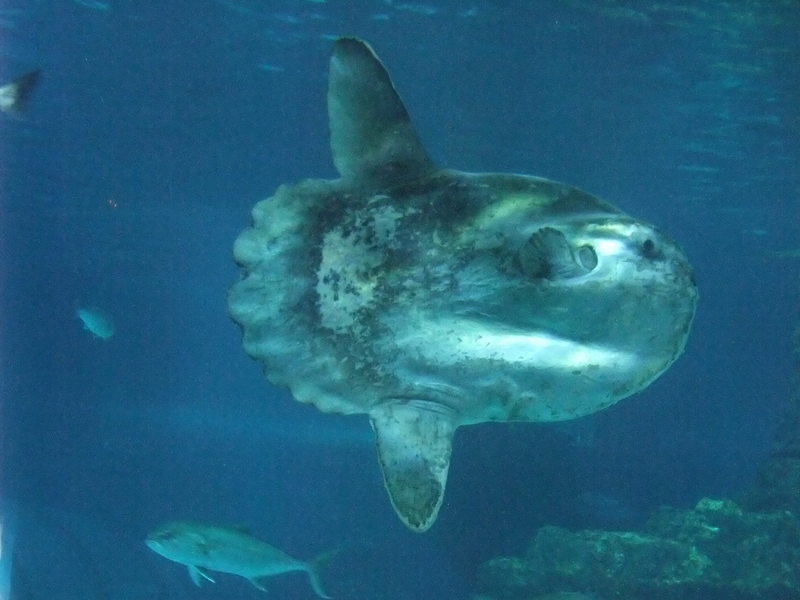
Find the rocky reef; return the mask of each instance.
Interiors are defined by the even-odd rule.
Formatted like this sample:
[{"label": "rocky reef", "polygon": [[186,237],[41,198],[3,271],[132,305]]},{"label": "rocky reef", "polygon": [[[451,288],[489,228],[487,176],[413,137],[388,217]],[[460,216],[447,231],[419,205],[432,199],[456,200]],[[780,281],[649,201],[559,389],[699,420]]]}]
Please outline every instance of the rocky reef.
[{"label": "rocky reef", "polygon": [[642,600],[781,599],[800,598],[800,519],[788,510],[749,512],[731,501],[702,499],[694,509],[683,511],[664,507],[655,513],[641,532],[586,531],[572,532],[556,527],[541,527],[525,556],[496,558],[482,565],[478,577],[482,600],[530,600],[546,594],[560,593],[589,594],[588,598]]},{"label": "rocky reef", "polygon": [[[702,499],[692,510],[661,508],[654,513],[640,532],[587,530],[574,532],[551,526],[540,528],[525,556],[495,558],[483,564],[478,573],[478,594],[474,600],[758,600],[800,600],[800,392],[799,388],[788,403],[778,423],[771,456],[761,465],[756,485],[741,501]],[[799,328],[795,335],[796,360],[800,365],[800,332]]]}]

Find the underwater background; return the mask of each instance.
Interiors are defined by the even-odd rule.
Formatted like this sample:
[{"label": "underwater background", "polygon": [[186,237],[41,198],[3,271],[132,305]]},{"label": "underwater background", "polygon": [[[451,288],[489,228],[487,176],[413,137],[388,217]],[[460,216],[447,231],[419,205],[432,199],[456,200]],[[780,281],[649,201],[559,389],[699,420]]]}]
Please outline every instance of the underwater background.
[{"label": "underwater background", "polygon": [[[91,600],[260,598],[263,592],[228,574],[197,589],[183,567],[154,554],[143,543],[149,530],[175,518],[249,527],[256,536],[301,559],[338,549],[321,576],[334,599],[451,600],[475,597],[479,565],[497,556],[524,554],[538,527],[637,529],[659,505],[688,509],[702,498],[738,498],[751,487],[772,443],[776,421],[796,385],[792,343],[800,299],[800,8],[796,1],[667,2],[501,1],[171,0],[4,0],[0,5],[0,85],[38,67],[42,77],[23,120],[0,114],[0,411],[0,532],[0,600],[57,598]],[[329,154],[325,91],[331,42],[342,34],[367,39],[387,66],[429,153],[438,164],[469,171],[506,171],[539,175],[584,189],[667,231],[689,254],[702,295],[686,353],[648,389],[596,415],[560,424],[485,424],[462,428],[456,436],[447,494],[437,524],[425,535],[411,533],[395,517],[384,490],[367,417],[324,415],[268,383],[242,349],[239,330],[227,316],[226,292],[239,276],[230,251],[255,202],[271,195],[278,185],[308,177],[336,177]],[[267,583],[275,598],[314,598],[305,576],[295,573]],[[113,336],[94,338],[77,317],[80,308],[113,318]]]}]

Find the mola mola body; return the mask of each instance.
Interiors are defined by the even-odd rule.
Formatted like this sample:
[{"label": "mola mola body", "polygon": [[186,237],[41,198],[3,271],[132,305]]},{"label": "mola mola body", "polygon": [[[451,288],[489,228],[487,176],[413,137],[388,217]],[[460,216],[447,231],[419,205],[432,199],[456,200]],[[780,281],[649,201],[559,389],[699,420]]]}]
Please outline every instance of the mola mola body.
[{"label": "mola mola body", "polygon": [[683,350],[695,310],[697,292],[690,265],[679,245],[657,229],[574,187],[533,176],[498,173],[471,173],[439,168],[428,156],[383,65],[365,42],[347,38],[334,42],[328,94],[332,155],[341,178],[284,185],[253,209],[253,224],[238,237],[233,251],[244,275],[229,293],[229,314],[242,326],[244,350],[262,364],[267,377],[276,384],[288,386],[295,398],[327,412],[370,415],[385,483],[397,515],[411,528],[422,532],[434,522],[443,498],[454,432],[461,425],[493,421],[557,421],[594,413],[646,387],[670,366]]}]

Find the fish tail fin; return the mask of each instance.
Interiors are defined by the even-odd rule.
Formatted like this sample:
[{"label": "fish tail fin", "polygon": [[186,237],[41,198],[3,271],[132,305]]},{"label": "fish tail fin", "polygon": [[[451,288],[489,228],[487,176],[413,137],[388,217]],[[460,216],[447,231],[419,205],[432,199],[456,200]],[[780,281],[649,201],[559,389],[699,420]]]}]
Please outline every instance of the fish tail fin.
[{"label": "fish tail fin", "polygon": [[312,568],[317,571],[326,568],[329,563],[342,551],[342,548],[335,548],[322,553],[315,558],[311,563]]},{"label": "fish tail fin", "polygon": [[321,581],[319,575],[317,571],[313,566],[308,566],[310,567],[306,570],[308,574],[311,586],[314,591],[320,598],[331,600],[331,596],[327,595],[322,586]]},{"label": "fish tail fin", "polygon": [[320,555],[310,563],[307,564],[305,569],[308,575],[311,586],[315,593],[321,598],[329,600],[332,598],[325,591],[322,585],[319,573],[320,569],[327,565],[340,550],[331,550]]}]

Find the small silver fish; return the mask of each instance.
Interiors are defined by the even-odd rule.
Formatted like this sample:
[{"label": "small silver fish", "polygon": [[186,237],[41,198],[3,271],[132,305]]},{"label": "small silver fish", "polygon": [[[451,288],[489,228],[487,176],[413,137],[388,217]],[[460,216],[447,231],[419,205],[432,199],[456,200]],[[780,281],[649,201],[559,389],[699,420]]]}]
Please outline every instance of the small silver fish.
[{"label": "small silver fish", "polygon": [[20,117],[24,114],[28,101],[33,90],[37,85],[41,72],[40,70],[34,70],[22,76],[10,83],[0,87],[0,111],[16,117]]},{"label": "small silver fish", "polygon": [[288,572],[303,571],[307,573],[313,590],[320,598],[329,599],[322,587],[316,568],[317,561],[309,563],[296,559],[243,531],[236,529],[184,521],[177,521],[164,524],[147,536],[146,545],[156,553],[170,560],[187,566],[192,581],[199,587],[203,578],[211,582],[215,581],[205,570],[212,570],[236,575],[246,578],[258,589],[266,591],[260,579]]},{"label": "small silver fish", "polygon": [[108,340],[114,335],[115,331],[114,323],[110,316],[99,309],[94,307],[86,308],[77,307],[76,312],[76,316],[83,324],[84,329],[90,332],[93,336],[104,340]]},{"label": "small silver fish", "polygon": [[14,545],[15,531],[15,519],[13,514],[8,511],[6,506],[2,506],[0,512],[0,599],[5,600],[12,597],[12,564]]}]

